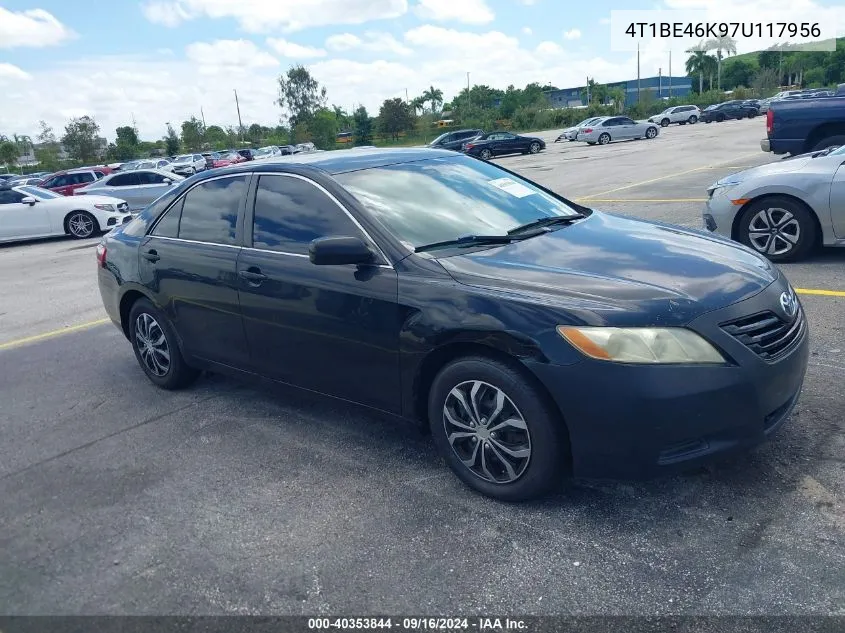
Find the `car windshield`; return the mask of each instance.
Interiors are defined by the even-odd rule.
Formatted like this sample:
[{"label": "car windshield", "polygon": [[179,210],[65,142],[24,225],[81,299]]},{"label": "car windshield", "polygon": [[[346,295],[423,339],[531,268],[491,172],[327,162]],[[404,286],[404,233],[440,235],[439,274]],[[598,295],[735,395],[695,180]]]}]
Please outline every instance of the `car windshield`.
[{"label": "car windshield", "polygon": [[21,186],[19,190],[28,195],[43,199],[61,198],[61,195],[46,189],[44,189],[34,186]]},{"label": "car windshield", "polygon": [[398,164],[344,173],[335,176],[377,219],[401,241],[412,248],[469,235],[502,235],[517,227],[544,217],[577,216],[579,212],[534,185],[491,164],[471,158],[461,156]]},{"label": "car windshield", "polygon": [[836,155],[838,156],[845,155],[845,145],[842,145],[835,149],[835,150],[831,151],[829,155]]},{"label": "car windshield", "polygon": [[179,163],[192,162],[194,158],[190,155],[182,155],[184,156],[179,156],[172,162],[175,163]]},{"label": "car windshield", "polygon": [[447,137],[449,133],[446,133],[442,134],[436,138],[431,142],[431,145],[434,145],[440,142],[446,137]]}]

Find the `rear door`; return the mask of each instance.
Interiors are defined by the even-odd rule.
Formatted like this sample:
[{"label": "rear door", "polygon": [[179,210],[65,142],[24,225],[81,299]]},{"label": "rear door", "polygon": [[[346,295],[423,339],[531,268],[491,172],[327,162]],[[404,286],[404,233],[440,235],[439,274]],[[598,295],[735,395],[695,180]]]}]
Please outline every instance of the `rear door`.
[{"label": "rear door", "polygon": [[242,174],[208,179],[194,185],[172,205],[157,222],[142,244],[139,253],[139,267],[142,283],[153,292],[156,302],[166,313],[177,330],[184,351],[191,356],[242,369],[249,365],[249,355],[239,306],[236,264],[240,250],[242,217],[250,176]]},{"label": "rear door", "polygon": [[[261,373],[281,381],[396,413],[400,411],[398,274],[343,206],[323,188],[307,178],[279,173],[258,175],[245,220],[246,242],[238,263],[241,308],[254,367]],[[309,261],[308,250],[311,240],[328,236],[355,236],[368,243],[381,260],[375,265],[316,266]]]},{"label": "rear door", "polygon": [[140,179],[136,170],[123,173],[119,173],[113,177],[103,186],[98,186],[98,189],[90,191],[93,193],[100,193],[104,195],[109,195],[126,201],[129,204],[130,212],[139,208],[136,201],[137,197],[137,193],[140,186]]},{"label": "rear door", "polygon": [[139,185],[133,190],[133,203],[130,203],[130,208],[135,204],[135,208],[141,209],[165,193],[172,186],[173,180],[162,174],[152,171],[139,171],[135,172],[139,180]]}]

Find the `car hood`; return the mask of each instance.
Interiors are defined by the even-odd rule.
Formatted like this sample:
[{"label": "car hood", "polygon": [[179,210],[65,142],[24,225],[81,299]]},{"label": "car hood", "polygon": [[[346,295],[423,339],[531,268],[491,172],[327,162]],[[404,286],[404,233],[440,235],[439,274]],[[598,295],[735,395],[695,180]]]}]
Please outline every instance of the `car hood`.
[{"label": "car hood", "polygon": [[93,204],[111,204],[116,205],[125,202],[123,199],[105,195],[87,194],[79,197],[72,197],[68,196],[68,200],[83,200]]},{"label": "car hood", "polygon": [[768,261],[745,247],[723,238],[683,228],[632,219],[594,211],[589,217],[540,236],[500,247],[438,259],[443,267],[460,283],[511,296],[516,301],[537,301],[559,305],[586,323],[616,325],[682,325],[706,312],[721,308],[757,294],[777,279],[779,272]]},{"label": "car hood", "polygon": [[747,169],[730,175],[717,181],[714,185],[726,183],[738,183],[743,182],[749,179],[798,171],[804,168],[813,159],[810,154],[805,154]]}]

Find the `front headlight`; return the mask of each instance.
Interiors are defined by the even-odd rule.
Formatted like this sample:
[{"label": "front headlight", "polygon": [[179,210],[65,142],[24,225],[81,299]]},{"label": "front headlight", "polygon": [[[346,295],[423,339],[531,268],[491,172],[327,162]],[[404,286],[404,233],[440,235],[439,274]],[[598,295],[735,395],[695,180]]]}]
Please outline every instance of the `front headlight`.
[{"label": "front headlight", "polygon": [[110,212],[115,212],[116,210],[115,206],[112,204],[94,204],[94,207],[100,210]]},{"label": "front headlight", "polygon": [[737,180],[728,180],[724,181],[719,181],[713,184],[707,189],[708,195],[710,197],[717,193],[721,194],[734,187],[740,184],[743,181]]},{"label": "front headlight", "polygon": [[635,328],[558,326],[557,330],[560,335],[582,353],[594,359],[623,363],[656,364],[677,364],[700,363],[723,364],[727,360],[711,344],[697,334],[684,328]]}]

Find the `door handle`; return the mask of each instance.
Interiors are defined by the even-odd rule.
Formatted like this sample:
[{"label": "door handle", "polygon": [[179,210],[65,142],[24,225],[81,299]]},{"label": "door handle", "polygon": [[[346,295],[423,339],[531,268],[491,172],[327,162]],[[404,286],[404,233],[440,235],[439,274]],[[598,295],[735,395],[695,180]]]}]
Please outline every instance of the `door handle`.
[{"label": "door handle", "polygon": [[260,270],[256,268],[253,268],[239,271],[238,274],[242,279],[244,279],[250,283],[258,285],[262,282],[267,279],[267,276],[260,272]]},{"label": "door handle", "polygon": [[143,257],[149,261],[154,263],[158,261],[160,257],[155,249],[150,249],[149,251],[142,253],[142,257]]}]

